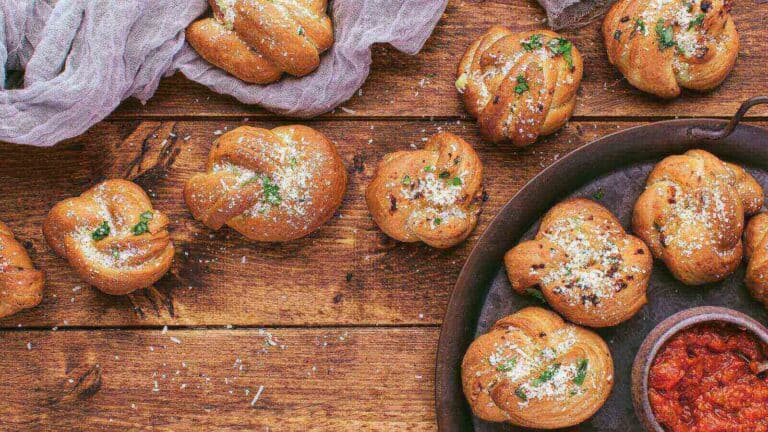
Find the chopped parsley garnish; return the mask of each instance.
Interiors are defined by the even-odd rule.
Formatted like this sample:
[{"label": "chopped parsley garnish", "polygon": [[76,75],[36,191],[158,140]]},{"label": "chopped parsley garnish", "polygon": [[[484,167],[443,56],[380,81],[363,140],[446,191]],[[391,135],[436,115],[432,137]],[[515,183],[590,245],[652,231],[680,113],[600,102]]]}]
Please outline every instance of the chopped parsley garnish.
[{"label": "chopped parsley garnish", "polygon": [[114,249],[113,248],[112,253],[113,258],[118,259],[120,258],[120,250],[116,249]]},{"label": "chopped parsley garnish", "polygon": [[262,186],[264,194],[264,201],[271,205],[278,205],[281,203],[282,199],[279,192],[279,186],[273,183],[269,177],[263,175],[262,180]]},{"label": "chopped parsley garnish", "polygon": [[523,401],[525,401],[524,402],[528,400],[527,396],[525,392],[522,388],[521,389],[520,387],[515,390],[515,395]]},{"label": "chopped parsley garnish", "polygon": [[533,51],[543,46],[541,42],[541,35],[537,34],[533,34],[528,40],[521,41],[522,47],[527,51]]},{"label": "chopped parsley garnish", "polygon": [[424,171],[428,173],[434,172],[436,168],[434,166],[428,165],[424,167]]},{"label": "chopped parsley garnish", "polygon": [[460,93],[463,93],[466,87],[467,81],[467,73],[465,72],[466,73],[462,73],[456,81],[455,86]]},{"label": "chopped parsley garnish", "polygon": [[459,177],[454,177],[451,183],[454,186],[459,186],[463,184],[462,179]]},{"label": "chopped parsley garnish", "polygon": [[663,18],[661,18],[657,21],[656,28],[656,32],[659,43],[659,49],[662,51],[675,45],[674,34],[672,25],[665,25],[665,22]]},{"label": "chopped parsley garnish", "polygon": [[621,39],[622,33],[622,31],[618,29],[614,32],[613,37],[614,39],[618,41],[622,40]]},{"label": "chopped parsley garnish", "polygon": [[593,194],[593,198],[596,200],[601,200],[603,199],[605,194],[603,189],[601,188]]},{"label": "chopped parsley garnish", "polygon": [[543,303],[546,303],[546,300],[543,294],[540,290],[533,288],[527,288],[525,292],[528,295],[537,299]]},{"label": "chopped parsley garnish", "polygon": [[577,363],[577,372],[573,380],[574,383],[580,386],[584,383],[588,367],[588,359],[584,358],[585,359],[580,359]]},{"label": "chopped parsley garnish", "polygon": [[[264,196],[262,201],[272,205],[278,205],[282,202],[282,198],[279,192],[279,186],[273,183],[267,175],[261,176],[257,174],[252,177],[243,183],[242,186],[248,185],[256,182],[260,180]],[[259,213],[264,213],[267,209],[262,208]]]},{"label": "chopped parsley garnish", "polygon": [[516,81],[517,79],[517,84],[514,89],[515,93],[519,95],[523,93],[524,92],[529,90],[529,86],[527,81],[525,77],[521,74],[517,76]]},{"label": "chopped parsley garnish", "polygon": [[569,68],[573,68],[572,43],[566,39],[562,37],[558,37],[549,41],[548,46],[554,55],[562,55],[566,61]]},{"label": "chopped parsley garnish", "polygon": [[536,378],[532,382],[532,386],[539,386],[552,379],[555,374],[561,366],[558,362],[551,365]]},{"label": "chopped parsley garnish", "polygon": [[93,240],[98,241],[103,239],[110,235],[110,227],[106,219],[97,229],[92,232],[91,236]]},{"label": "chopped parsley garnish", "polygon": [[635,31],[639,31],[642,33],[641,34],[645,35],[646,31],[646,25],[643,19],[639,18],[635,20]]},{"label": "chopped parsley garnish", "polygon": [[687,30],[691,30],[695,27],[697,27],[702,26],[705,18],[706,18],[706,14],[702,13],[699,13],[689,24]]},{"label": "chopped parsley garnish", "polygon": [[436,225],[440,225],[442,223],[442,219],[439,217],[435,217],[433,220],[434,224]]},{"label": "chopped parsley garnish", "polygon": [[510,359],[508,359],[503,363],[497,365],[496,367],[497,371],[503,372],[507,372],[512,370],[515,366],[517,362],[517,356],[514,357]]},{"label": "chopped parsley garnish", "polygon": [[153,219],[153,213],[150,211],[146,211],[140,215],[140,220],[137,224],[132,227],[132,233],[137,236],[147,232],[149,232],[148,222]]},{"label": "chopped parsley garnish", "polygon": [[297,161],[296,157],[292,157],[291,159],[290,157],[289,163],[291,167],[295,167],[297,165]]},{"label": "chopped parsley garnish", "polygon": [[297,32],[299,36],[304,35],[305,31],[304,31],[303,27],[299,26],[298,30]]},{"label": "chopped parsley garnish", "polygon": [[442,171],[441,171],[439,175],[439,178],[443,179],[447,179],[450,175],[450,172],[446,170]]},{"label": "chopped parsley garnish", "polygon": [[244,181],[241,185],[241,186],[245,186],[256,182],[262,178],[258,175],[255,175],[249,179]]},{"label": "chopped parsley garnish", "polygon": [[402,184],[405,185],[410,185],[411,183],[411,179],[409,175],[405,175],[402,180]]}]

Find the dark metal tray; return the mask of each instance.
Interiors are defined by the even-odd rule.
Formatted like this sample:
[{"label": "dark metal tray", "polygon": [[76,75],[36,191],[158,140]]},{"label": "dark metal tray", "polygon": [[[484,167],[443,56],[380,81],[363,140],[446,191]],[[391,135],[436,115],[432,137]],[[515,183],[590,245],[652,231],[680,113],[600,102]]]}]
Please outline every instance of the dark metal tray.
[{"label": "dark metal tray", "polygon": [[[532,179],[504,206],[482,235],[465,264],[452,293],[440,335],[436,366],[436,406],[439,431],[498,431],[521,430],[508,425],[487,423],[473,416],[462,392],[460,372],[461,360],[469,344],[500,318],[526,306],[540,304],[537,300],[512,293],[502,262],[504,253],[522,240],[532,238],[537,230],[540,217],[557,202],[569,197],[602,197],[599,201],[616,215],[628,232],[634,203],[644,188],[647,176],[656,162],[669,155],[682,153],[693,148],[705,149],[723,159],[744,166],[768,192],[768,130],[738,123],[751,106],[768,102],[768,97],[757,97],[746,102],[729,124],[722,120],[704,119],[665,121],[633,128],[601,138],[570,153]],[[640,344],[654,326],[677,311],[701,305],[724,306],[741,311],[764,323],[768,321],[766,310],[750,296],[743,283],[744,265],[722,282],[698,287],[688,287],[674,279],[662,263],[655,261],[648,291],[648,304],[630,320],[615,327],[596,330],[609,345],[614,360],[615,384],[610,398],[597,414],[577,428],[581,431],[604,431],[629,432],[643,430],[633,411],[630,383],[632,363]]]}]

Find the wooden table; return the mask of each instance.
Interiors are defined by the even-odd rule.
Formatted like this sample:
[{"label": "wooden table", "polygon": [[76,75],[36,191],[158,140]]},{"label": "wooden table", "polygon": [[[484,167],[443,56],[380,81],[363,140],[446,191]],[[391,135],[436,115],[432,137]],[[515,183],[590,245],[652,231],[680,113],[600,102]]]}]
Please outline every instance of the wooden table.
[{"label": "wooden table", "polygon": [[[154,98],[145,107],[135,100],[126,101],[115,113],[82,136],[47,150],[0,143],[0,216],[25,244],[37,266],[47,273],[46,297],[39,307],[0,321],[0,429],[17,431],[104,430],[212,431],[217,430],[435,430],[434,366],[439,328],[453,283],[475,241],[497,211],[532,176],[568,152],[596,138],[643,123],[680,116],[730,116],[746,97],[768,93],[766,36],[768,5],[745,1],[736,4],[734,15],[743,43],[736,68],[722,86],[710,94],[690,94],[666,104],[632,89],[607,62],[597,23],[567,34],[585,56],[585,73],[574,118],[562,131],[523,151],[483,142],[462,108],[454,86],[457,61],[471,41],[493,24],[506,24],[519,31],[544,27],[544,13],[530,0],[453,1],[421,54],[412,58],[383,45],[374,48],[372,73],[360,92],[336,112],[305,122],[336,141],[351,178],[341,210],[327,225],[305,239],[282,244],[251,244],[229,228],[214,233],[192,219],[182,200],[183,183],[201,168],[215,135],[243,124],[271,127],[293,122],[212,92],[179,76],[166,79]],[[116,177],[132,179],[149,191],[156,206],[170,216],[177,254],[172,271],[155,286],[124,297],[110,297],[82,283],[42,240],[41,225],[53,203],[80,193],[99,180]],[[362,196],[379,160],[387,152],[421,145],[428,136],[442,129],[456,133],[475,145],[486,167],[486,187],[490,197],[478,228],[464,245],[440,252],[419,244],[400,244],[384,236],[371,220]],[[768,109],[752,111],[749,122],[768,127]]]}]

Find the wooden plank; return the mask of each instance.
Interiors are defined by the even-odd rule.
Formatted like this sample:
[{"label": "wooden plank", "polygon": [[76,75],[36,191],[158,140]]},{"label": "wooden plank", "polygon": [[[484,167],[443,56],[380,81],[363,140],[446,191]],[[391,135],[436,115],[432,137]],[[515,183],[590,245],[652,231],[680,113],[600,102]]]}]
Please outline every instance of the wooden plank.
[{"label": "wooden plank", "polygon": [[405,329],[272,329],[265,333],[256,329],[220,330],[162,330],[64,331],[2,331],[3,354],[0,358],[0,416],[3,430],[33,431],[66,430],[90,431],[117,430],[190,431],[194,430],[239,431],[330,430],[435,431],[434,404],[434,360],[438,332],[437,328]]},{"label": "wooden plank", "polygon": [[[492,25],[501,24],[520,31],[543,28],[545,15],[533,0],[507,0],[483,1],[452,0],[433,34],[420,54],[414,57],[400,53],[388,46],[376,46],[373,52],[372,72],[361,93],[342,105],[352,111],[340,111],[324,117],[462,116],[466,115],[454,86],[456,66],[469,44]],[[671,102],[664,102],[633,89],[608,62],[599,29],[599,21],[581,29],[564,32],[578,47],[585,59],[585,74],[575,115],[579,117],[628,116],[670,117],[679,116],[731,116],[742,101],[752,96],[768,94],[768,81],[764,79],[768,55],[764,42],[768,25],[768,4],[757,4],[754,0],[735,4],[733,15],[740,34],[741,47],[739,60],[734,70],[722,86],[708,94],[686,93],[683,97]],[[231,97],[219,95],[178,75],[164,81],[155,97],[145,107],[135,100],[129,100],[118,109],[113,118],[188,116],[221,116],[242,117],[267,115],[261,108],[241,104]],[[750,114],[768,116],[768,108],[757,108]]]},{"label": "wooden plank", "polygon": [[[242,122],[202,121],[194,122],[105,122],[81,137],[51,150],[0,144],[0,184],[11,186],[0,188],[0,216],[27,246],[36,265],[47,273],[47,285],[42,305],[0,321],[0,327],[29,326],[134,326],[164,324],[205,325],[325,325],[354,324],[423,325],[440,323],[452,288],[465,259],[483,229],[502,206],[528,180],[559,157],[593,139],[638,124],[634,122],[571,122],[563,131],[522,152],[480,140],[474,123],[434,121],[317,121],[307,123],[335,140],[349,173],[350,185],[339,213],[325,226],[305,239],[281,244],[249,243],[228,227],[214,233],[192,219],[182,200],[183,182],[202,168],[216,131],[235,128]],[[151,193],[155,206],[169,215],[177,255],[172,271],[153,288],[122,297],[111,297],[81,283],[64,260],[53,255],[42,237],[41,226],[47,212],[58,200],[77,195],[99,180],[114,177],[134,178]],[[398,244],[387,237],[373,224],[364,201],[364,191],[380,159],[387,152],[418,146],[438,129],[456,133],[475,145],[485,166],[488,199],[478,227],[468,241],[452,249],[440,251],[418,244]],[[273,128],[275,122],[248,122],[253,125]]]}]

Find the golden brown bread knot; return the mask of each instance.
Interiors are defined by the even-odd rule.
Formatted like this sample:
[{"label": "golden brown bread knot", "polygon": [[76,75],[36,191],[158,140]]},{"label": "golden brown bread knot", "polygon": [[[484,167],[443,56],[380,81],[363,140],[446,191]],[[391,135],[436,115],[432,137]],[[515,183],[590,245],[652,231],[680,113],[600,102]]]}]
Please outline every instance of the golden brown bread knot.
[{"label": "golden brown bread knot", "polygon": [[50,212],[44,223],[43,231],[48,244],[60,256],[66,258],[74,269],[83,280],[108,294],[117,295],[127,294],[135,290],[148,287],[157,281],[170,269],[174,254],[174,248],[167,230],[168,222],[167,216],[153,208],[149,198],[142,188],[131,181],[114,179],[102,182],[77,197],[67,199],[56,204]]},{"label": "golden brown bread knot", "polygon": [[609,349],[600,336],[583,328],[564,322],[556,313],[537,307],[527,307],[496,322],[489,332],[477,338],[469,347],[462,362],[462,381],[464,393],[475,415],[487,421],[505,422],[524,427],[552,429],[575,425],[591,417],[607,400],[613,385],[613,363]]},{"label": "golden brown bread knot", "polygon": [[226,224],[252,240],[277,242],[295,239],[308,235],[330,219],[341,203],[346,190],[347,178],[343,163],[332,142],[320,133],[309,127],[295,125],[279,127],[271,130],[244,126],[220,136],[210,152],[205,173],[194,175],[185,186],[185,200],[194,217],[216,231]]},{"label": "golden brown bread knot", "polygon": [[523,242],[507,252],[504,258],[508,276],[513,289],[521,294],[538,287],[549,304],[566,318],[579,324],[595,327],[613,326],[630,318],[646,303],[646,291],[652,268],[652,258],[646,245],[639,239],[627,234],[613,214],[601,205],[586,199],[573,199],[562,202],[550,209],[544,217],[534,240]]},{"label": "golden brown bread knot", "polygon": [[681,87],[701,91],[709,90],[719,85],[727,76],[735,64],[739,48],[738,34],[730,14],[732,0],[619,0],[606,15],[602,28],[609,61],[614,64],[634,87],[664,98],[673,98],[681,94]]},{"label": "golden brown bread knot", "polygon": [[564,125],[575,108],[577,91],[582,78],[583,68],[581,55],[573,44],[556,33],[546,30],[515,33],[504,27],[494,26],[472,44],[463,57],[458,69],[457,89],[462,93],[465,107],[472,116],[478,119],[480,132],[485,138],[495,142],[510,140],[515,146],[524,146],[535,142],[539,136],[551,134]]},{"label": "golden brown bread knot", "polygon": [[8,227],[0,220],[0,318],[11,315],[23,309],[34,307],[41,302],[44,279],[43,273],[35,269],[25,249],[17,241]]},{"label": "golden brown bread knot", "polygon": [[757,212],[763,204],[763,192],[759,184],[739,166],[722,161],[710,153],[700,150],[691,150],[684,154],[667,157],[657,164],[651,172],[646,184],[646,189],[635,204],[632,223],[633,229],[649,246],[655,257],[663,260],[674,276],[685,284],[696,285],[722,280],[735,270],[742,258],[742,235],[745,215]]},{"label": "golden brown bread knot", "polygon": [[433,247],[448,248],[465,240],[475,227],[481,210],[483,190],[482,182],[483,170],[480,160],[470,145],[456,135],[444,132],[432,136],[427,142],[423,150],[401,151],[385,155],[366,191],[366,202],[375,222],[388,235],[402,242],[422,241]]},{"label": "golden brown bread knot", "polygon": [[761,213],[752,218],[747,225],[745,232],[745,255],[748,259],[745,281],[748,288],[754,297],[768,308],[768,213]]},{"label": "golden brown bread knot", "polygon": [[187,28],[186,35],[188,42],[204,59],[244,81],[259,84],[267,84],[278,80],[283,72],[299,77],[309,74],[319,66],[321,53],[333,45],[333,31],[330,18],[326,14],[327,0],[209,0],[214,12],[214,17],[196,21]]}]

